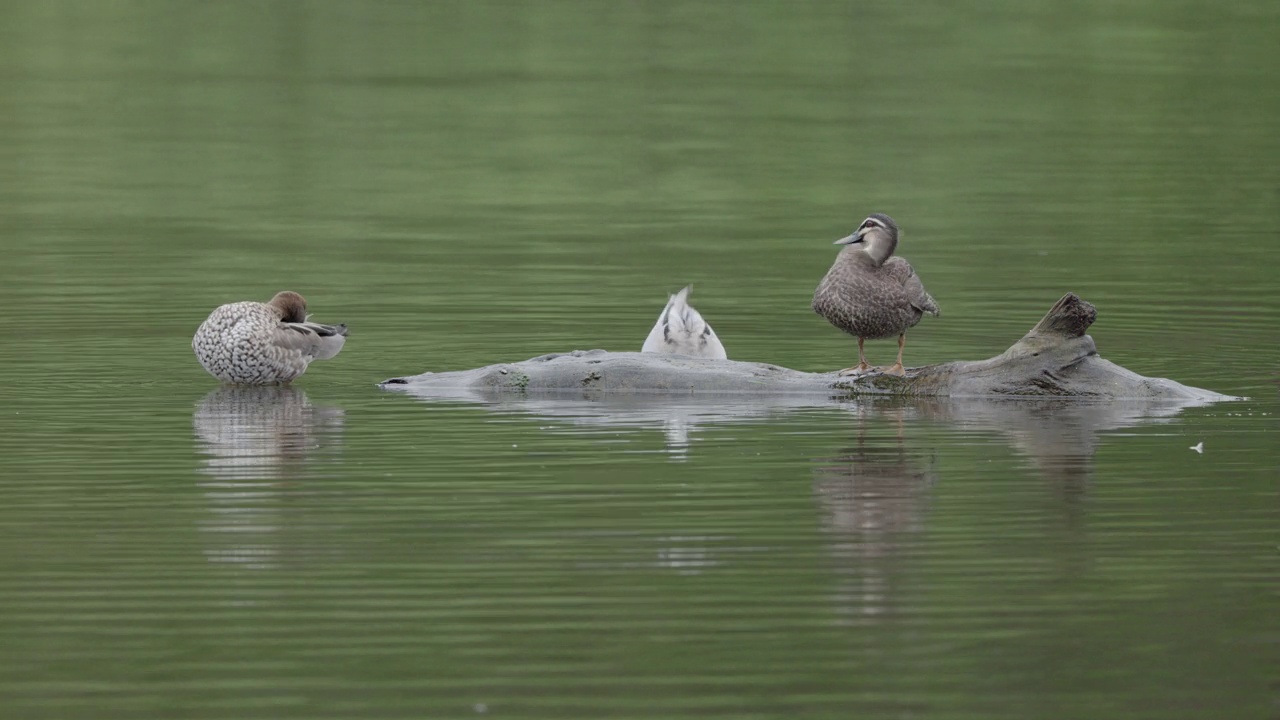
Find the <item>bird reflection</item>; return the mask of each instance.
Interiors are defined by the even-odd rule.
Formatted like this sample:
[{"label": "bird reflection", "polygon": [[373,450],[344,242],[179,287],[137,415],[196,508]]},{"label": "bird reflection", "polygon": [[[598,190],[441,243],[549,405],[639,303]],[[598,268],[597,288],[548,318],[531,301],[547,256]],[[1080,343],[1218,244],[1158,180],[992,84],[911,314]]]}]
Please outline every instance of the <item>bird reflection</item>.
[{"label": "bird reflection", "polygon": [[1069,491],[1084,489],[1091,471],[1091,460],[1103,431],[1170,421],[1184,409],[1208,404],[1197,400],[1112,400],[1100,402],[1071,398],[904,398],[870,397],[852,398],[823,394],[703,395],[620,393],[609,395],[564,392],[523,395],[486,389],[421,386],[392,386],[397,390],[427,403],[465,403],[478,405],[495,414],[532,416],[552,422],[545,430],[587,435],[597,429],[661,429],[667,452],[676,460],[687,458],[696,434],[709,428],[818,409],[838,410],[860,419],[888,418],[897,424],[899,434],[906,426],[939,425],[982,432],[995,431],[1007,438],[1011,446],[1031,459],[1042,474]]},{"label": "bird reflection", "polygon": [[[696,434],[709,428],[817,410],[851,421],[858,430],[849,444],[814,460],[813,492],[839,579],[838,604],[845,622],[871,622],[894,608],[891,580],[908,548],[923,535],[932,486],[940,481],[935,457],[949,452],[972,457],[974,445],[980,454],[998,454],[1003,444],[1027,458],[1027,464],[1046,484],[1044,518],[1058,518],[1063,577],[1077,578],[1087,557],[1083,497],[1088,493],[1101,433],[1118,429],[1174,421],[1183,410],[1207,403],[1194,400],[1093,401],[1061,398],[849,398],[822,394],[700,395],[547,393],[520,395],[482,389],[403,386],[402,392],[428,403],[472,403],[493,414],[534,416],[543,430],[587,437],[598,434],[616,443],[618,431],[661,431],[669,457],[680,461],[696,449]],[[665,541],[658,557],[663,564],[684,573],[704,572],[724,564],[726,542],[712,541],[712,533],[690,533],[678,540]],[[922,447],[920,438],[938,438],[938,447]]]},{"label": "bird reflection", "polygon": [[470,403],[484,406],[489,411],[500,414],[527,414],[556,424],[542,426],[547,431],[589,435],[595,430],[640,429],[660,429],[663,435],[665,451],[674,462],[686,460],[698,433],[708,428],[752,421],[797,410],[836,406],[841,404],[825,395],[817,394],[802,395],[770,394],[747,396],[739,394],[674,395],[631,393],[608,395],[565,392],[548,392],[528,396],[481,389],[402,386],[396,389],[426,402]]},{"label": "bird reflection", "polygon": [[207,394],[196,407],[193,417],[194,430],[205,457],[203,472],[216,478],[230,480],[256,480],[285,479],[300,472],[307,460],[331,454],[334,448],[330,440],[340,434],[344,420],[344,412],[341,408],[313,406],[301,389],[287,386],[222,386]]},{"label": "bird reflection", "polygon": [[279,554],[276,536],[285,492],[291,481],[315,475],[316,467],[335,460],[341,449],[339,442],[345,417],[342,408],[314,406],[301,389],[287,386],[223,387],[211,391],[198,403],[193,414],[194,433],[203,462],[200,472],[210,478],[200,482],[214,517],[202,526],[202,531],[218,539],[206,553],[211,562],[233,563],[252,568],[273,567]]},{"label": "bird reflection", "polygon": [[[919,413],[915,407],[878,403],[862,406],[857,442],[834,457],[815,459],[814,495],[820,509],[821,526],[830,539],[829,550],[837,562],[837,574],[842,578],[836,599],[848,622],[864,621],[889,611],[890,595],[889,586],[894,557],[900,545],[924,529],[924,518],[930,487],[938,480],[931,456],[927,461],[911,454],[904,443],[904,420]],[[889,432],[868,438],[873,428]]]}]

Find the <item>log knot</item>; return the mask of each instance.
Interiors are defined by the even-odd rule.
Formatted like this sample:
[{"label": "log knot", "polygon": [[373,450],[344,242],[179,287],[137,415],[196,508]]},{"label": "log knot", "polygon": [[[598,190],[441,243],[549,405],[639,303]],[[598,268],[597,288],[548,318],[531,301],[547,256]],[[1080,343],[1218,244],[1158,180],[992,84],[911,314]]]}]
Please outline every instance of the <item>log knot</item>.
[{"label": "log knot", "polygon": [[1094,306],[1073,293],[1067,293],[1056,303],[1028,334],[1028,336],[1054,336],[1064,338],[1077,338],[1083,336],[1096,319],[1097,312]]}]

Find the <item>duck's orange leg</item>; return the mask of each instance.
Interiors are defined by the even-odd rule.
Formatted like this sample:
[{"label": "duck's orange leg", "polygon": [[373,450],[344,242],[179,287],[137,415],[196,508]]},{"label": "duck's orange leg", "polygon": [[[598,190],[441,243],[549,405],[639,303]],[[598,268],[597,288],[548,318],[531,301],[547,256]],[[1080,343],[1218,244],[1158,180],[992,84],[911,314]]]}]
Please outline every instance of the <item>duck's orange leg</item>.
[{"label": "duck's orange leg", "polygon": [[859,357],[860,363],[856,366],[840,370],[838,376],[859,375],[871,371],[872,367],[866,361],[864,349],[864,337],[857,338],[858,343]]},{"label": "duck's orange leg", "polygon": [[902,361],[903,349],[905,345],[905,332],[898,337],[898,353],[896,363],[883,372],[901,377],[906,375]]}]

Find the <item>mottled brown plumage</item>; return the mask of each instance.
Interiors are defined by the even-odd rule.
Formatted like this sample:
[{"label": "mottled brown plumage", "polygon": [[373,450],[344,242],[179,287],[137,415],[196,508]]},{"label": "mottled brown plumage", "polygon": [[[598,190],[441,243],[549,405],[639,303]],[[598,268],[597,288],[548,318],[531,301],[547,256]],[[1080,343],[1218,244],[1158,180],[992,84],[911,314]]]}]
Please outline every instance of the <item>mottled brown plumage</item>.
[{"label": "mottled brown plumage", "polygon": [[867,372],[873,368],[866,362],[863,346],[864,340],[899,336],[898,361],[886,371],[898,375],[906,374],[901,362],[906,331],[918,323],[923,314],[940,315],[939,308],[907,261],[893,255],[897,245],[899,232],[896,223],[889,216],[877,213],[868,217],[854,234],[835,242],[845,246],[816,290],[812,302],[813,309],[833,325],[858,339],[860,364],[841,373]]}]

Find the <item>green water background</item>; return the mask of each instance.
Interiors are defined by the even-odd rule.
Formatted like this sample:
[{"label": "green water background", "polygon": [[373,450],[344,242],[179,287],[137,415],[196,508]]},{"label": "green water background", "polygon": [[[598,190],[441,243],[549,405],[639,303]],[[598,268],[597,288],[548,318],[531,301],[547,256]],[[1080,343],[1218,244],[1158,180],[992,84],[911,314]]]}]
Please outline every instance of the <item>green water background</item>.
[{"label": "green water background", "polygon": [[[0,2],[0,648],[0,712],[9,717],[1153,717],[1261,717],[1275,713],[1280,672],[1276,276],[1280,222],[1280,7],[1273,2],[683,3],[13,2]],[[807,309],[839,238],[871,211],[891,213],[905,230],[901,247],[944,310],[910,334],[909,365],[999,353],[1068,290],[1099,306],[1093,335],[1103,356],[1134,370],[1252,399],[1153,418],[1148,410],[865,403],[796,411],[677,402],[639,408],[423,402],[373,387],[390,375],[469,367],[577,348],[638,349],[667,295],[687,283],[733,357],[819,371],[852,364],[855,345]],[[317,319],[353,328],[341,357],[314,367],[290,392],[223,394],[190,356],[189,335],[212,307],[288,288],[306,294]],[[893,343],[870,343],[871,360],[888,362]]]}]

